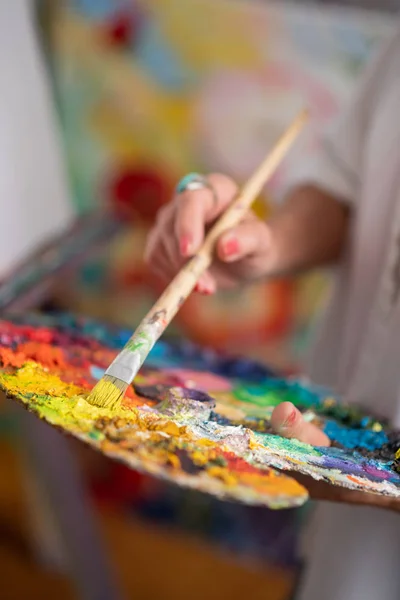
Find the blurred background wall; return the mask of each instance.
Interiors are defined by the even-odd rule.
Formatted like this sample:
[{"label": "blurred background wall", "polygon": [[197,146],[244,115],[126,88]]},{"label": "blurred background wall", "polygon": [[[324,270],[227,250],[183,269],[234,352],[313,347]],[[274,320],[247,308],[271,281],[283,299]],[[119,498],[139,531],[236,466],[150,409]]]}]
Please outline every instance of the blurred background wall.
[{"label": "blurred background wall", "polygon": [[46,237],[53,235],[66,226],[73,216],[74,211],[69,194],[61,148],[61,134],[57,127],[56,112],[46,71],[40,50],[40,44],[33,24],[34,4],[21,0],[0,3],[0,70],[2,89],[0,97],[0,204],[1,210],[0,261],[0,277],[24,258]]}]

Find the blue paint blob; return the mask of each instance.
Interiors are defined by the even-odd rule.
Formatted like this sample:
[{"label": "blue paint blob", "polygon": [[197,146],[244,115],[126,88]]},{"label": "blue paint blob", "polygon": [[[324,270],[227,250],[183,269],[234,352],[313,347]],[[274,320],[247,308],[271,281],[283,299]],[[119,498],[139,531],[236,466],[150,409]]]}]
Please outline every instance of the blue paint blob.
[{"label": "blue paint blob", "polygon": [[381,448],[381,447],[389,442],[388,437],[384,431],[375,432],[370,430],[350,428],[340,425],[333,421],[330,420],[325,423],[324,431],[332,441],[334,441],[349,449],[362,448],[371,451]]},{"label": "blue paint blob", "polygon": [[97,380],[100,380],[103,376],[105,372],[105,369],[99,367],[94,365],[91,365],[90,368],[90,373],[93,378]]},{"label": "blue paint blob", "polygon": [[136,38],[134,47],[135,59],[144,70],[149,74],[163,87],[168,90],[175,91],[180,91],[192,85],[195,75],[183,61],[181,57],[172,47],[159,27],[156,22],[149,22],[142,27]]},{"label": "blue paint blob", "polygon": [[150,352],[148,356],[149,361],[150,360],[156,360],[168,357],[169,353],[170,355],[170,350],[167,344],[166,344],[162,341],[158,341],[153,347]]},{"label": "blue paint blob", "polygon": [[127,343],[130,338],[132,334],[132,331],[128,330],[120,330],[117,337],[118,341],[118,342],[121,346],[122,347]]},{"label": "blue paint blob", "polygon": [[258,363],[249,359],[241,358],[227,358],[222,356],[212,364],[208,364],[206,368],[217,374],[230,378],[244,379],[250,383],[264,383],[266,378],[271,378],[276,376],[275,372]]},{"label": "blue paint blob", "polygon": [[174,348],[168,344],[163,341],[159,340],[153,347],[150,352],[147,358],[145,363],[147,367],[154,368],[177,368],[182,366],[181,359],[179,355],[174,352]]}]

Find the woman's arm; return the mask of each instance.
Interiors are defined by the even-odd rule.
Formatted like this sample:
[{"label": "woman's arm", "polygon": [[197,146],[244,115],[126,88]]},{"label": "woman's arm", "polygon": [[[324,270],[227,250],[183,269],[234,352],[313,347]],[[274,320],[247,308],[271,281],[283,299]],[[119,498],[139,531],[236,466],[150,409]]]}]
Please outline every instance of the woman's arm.
[{"label": "woman's arm", "polygon": [[313,185],[303,185],[292,192],[268,224],[272,237],[271,250],[268,260],[267,275],[276,276],[297,273],[312,268],[335,263],[341,256],[347,236],[351,212],[350,208],[332,195]]}]

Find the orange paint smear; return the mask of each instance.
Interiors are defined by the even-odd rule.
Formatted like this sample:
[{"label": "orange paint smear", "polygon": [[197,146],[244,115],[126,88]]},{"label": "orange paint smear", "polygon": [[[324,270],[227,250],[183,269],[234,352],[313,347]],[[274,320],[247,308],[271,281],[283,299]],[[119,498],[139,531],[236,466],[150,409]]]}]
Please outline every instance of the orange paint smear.
[{"label": "orange paint smear", "polygon": [[19,368],[23,366],[27,359],[24,353],[18,351],[16,352],[8,348],[0,347],[0,361],[2,366],[6,368],[9,367]]},{"label": "orange paint smear", "polygon": [[42,365],[51,369],[55,368],[66,369],[67,365],[62,348],[32,341],[21,344],[19,347],[19,351],[24,354],[27,360],[32,360]]}]

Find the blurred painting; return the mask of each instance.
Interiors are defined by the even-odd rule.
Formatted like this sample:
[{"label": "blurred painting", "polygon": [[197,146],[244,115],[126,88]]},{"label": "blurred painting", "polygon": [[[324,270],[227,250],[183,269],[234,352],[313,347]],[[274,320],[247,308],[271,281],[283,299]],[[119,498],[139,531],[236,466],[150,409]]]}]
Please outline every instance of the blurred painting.
[{"label": "blurred painting", "polygon": [[[62,293],[64,306],[133,327],[160,292],[160,285],[141,261],[145,237],[159,207],[171,198],[176,182],[187,172],[223,171],[243,183],[299,108],[308,105],[313,117],[311,126],[267,187],[255,210],[266,219],[275,201],[279,201],[288,186],[289,177],[303,161],[318,151],[319,133],[332,120],[352,90],[366,61],[390,32],[392,25],[389,15],[352,9],[270,2],[214,0],[58,0],[51,3],[45,21],[48,53],[59,111],[75,207],[80,213],[99,205],[111,207],[126,219],[128,226],[124,234],[86,265]],[[195,341],[263,358],[279,367],[295,370],[312,329],[310,320],[329,289],[325,276],[315,275],[293,281],[271,282],[213,298],[191,297],[176,317],[175,330]]]}]

